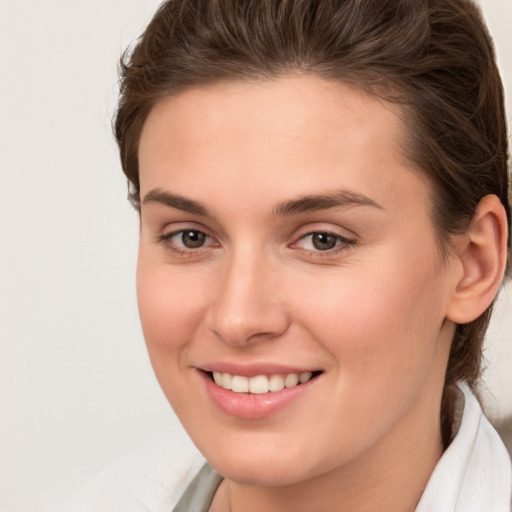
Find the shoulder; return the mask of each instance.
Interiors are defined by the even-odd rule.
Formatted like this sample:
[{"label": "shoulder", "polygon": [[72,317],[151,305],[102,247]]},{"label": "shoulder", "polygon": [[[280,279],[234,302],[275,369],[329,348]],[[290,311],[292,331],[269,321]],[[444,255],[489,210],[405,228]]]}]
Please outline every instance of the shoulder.
[{"label": "shoulder", "polygon": [[131,452],[97,474],[69,499],[57,507],[56,512],[119,512],[162,512],[171,510],[196,474],[205,463],[204,458],[191,446],[178,449],[167,441],[162,440]]}]

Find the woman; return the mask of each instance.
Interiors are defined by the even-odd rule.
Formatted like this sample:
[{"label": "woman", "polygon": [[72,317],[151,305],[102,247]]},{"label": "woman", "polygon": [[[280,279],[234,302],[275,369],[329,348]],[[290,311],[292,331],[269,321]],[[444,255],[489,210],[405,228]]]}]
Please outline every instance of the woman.
[{"label": "woman", "polygon": [[137,287],[140,315],[150,357],[160,385],[194,443],[209,462],[192,481],[189,477],[166,502],[176,511],[447,511],[504,511],[510,508],[510,460],[499,438],[483,414],[473,392],[479,374],[482,342],[494,299],[506,271],[510,218],[507,140],[501,84],[489,36],[476,7],[466,0],[325,0],[171,0],[163,4],[139,41],[123,60],[121,96],[115,124],[123,168],[129,182],[131,200],[140,213],[141,224]]}]

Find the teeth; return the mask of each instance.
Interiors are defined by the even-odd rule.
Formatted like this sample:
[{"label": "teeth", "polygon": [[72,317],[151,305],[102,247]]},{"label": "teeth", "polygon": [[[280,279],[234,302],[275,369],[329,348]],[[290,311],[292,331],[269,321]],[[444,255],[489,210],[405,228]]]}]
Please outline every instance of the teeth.
[{"label": "teeth", "polygon": [[249,379],[249,389],[250,393],[259,394],[263,394],[269,392],[269,381],[267,377],[263,375],[253,377]]},{"label": "teeth", "polygon": [[235,392],[241,393],[245,393],[249,392],[249,381],[248,377],[235,375],[232,379],[232,387],[231,389]]},{"label": "teeth", "polygon": [[269,390],[272,391],[279,391],[283,389],[284,387],[284,379],[279,375],[273,375],[270,377],[269,386]]},{"label": "teeth", "polygon": [[213,378],[215,383],[223,388],[234,392],[241,393],[264,394],[270,392],[280,391],[284,388],[291,388],[309,381],[313,376],[312,372],[292,373],[284,375],[276,374],[270,376],[260,375],[250,378],[243,376],[219,372],[213,372]]},{"label": "teeth", "polygon": [[312,372],[304,372],[299,375],[299,381],[300,383],[304,383],[311,379],[312,377]]},{"label": "teeth", "polygon": [[231,374],[225,373],[223,373],[222,376],[222,387],[228,390],[231,390],[232,388],[232,382],[233,378]]},{"label": "teeth", "polygon": [[299,378],[298,374],[296,374],[292,373],[292,374],[287,375],[284,381],[284,386],[287,388],[295,387],[298,383],[299,382]]}]

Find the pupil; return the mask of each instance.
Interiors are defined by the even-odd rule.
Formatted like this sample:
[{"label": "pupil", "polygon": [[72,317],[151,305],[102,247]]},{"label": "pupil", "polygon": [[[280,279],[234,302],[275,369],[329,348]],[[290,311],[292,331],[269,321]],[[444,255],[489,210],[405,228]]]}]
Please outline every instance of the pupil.
[{"label": "pupil", "polygon": [[182,241],[184,245],[188,248],[196,248],[200,247],[204,244],[205,238],[205,234],[198,231],[188,231],[183,233],[182,237]]},{"label": "pupil", "polygon": [[325,233],[315,233],[312,238],[313,246],[318,250],[328,250],[333,248],[336,246],[337,238],[331,234]]}]

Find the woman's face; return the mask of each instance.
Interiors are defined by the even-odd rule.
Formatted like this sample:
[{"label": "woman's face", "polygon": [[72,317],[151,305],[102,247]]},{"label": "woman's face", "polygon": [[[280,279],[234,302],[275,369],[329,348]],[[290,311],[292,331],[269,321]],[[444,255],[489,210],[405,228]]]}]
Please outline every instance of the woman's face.
[{"label": "woman's face", "polygon": [[304,75],[260,82],[223,84],[192,89],[160,102],[149,115],[140,140],[141,228],[137,281],[140,316],[152,364],[164,392],[196,445],[219,472],[236,481],[264,485],[287,485],[398,452],[428,436],[439,436],[439,402],[453,326],[445,317],[458,271],[453,259],[442,265],[430,216],[428,182],[400,155],[401,124],[392,107],[348,86]]}]

